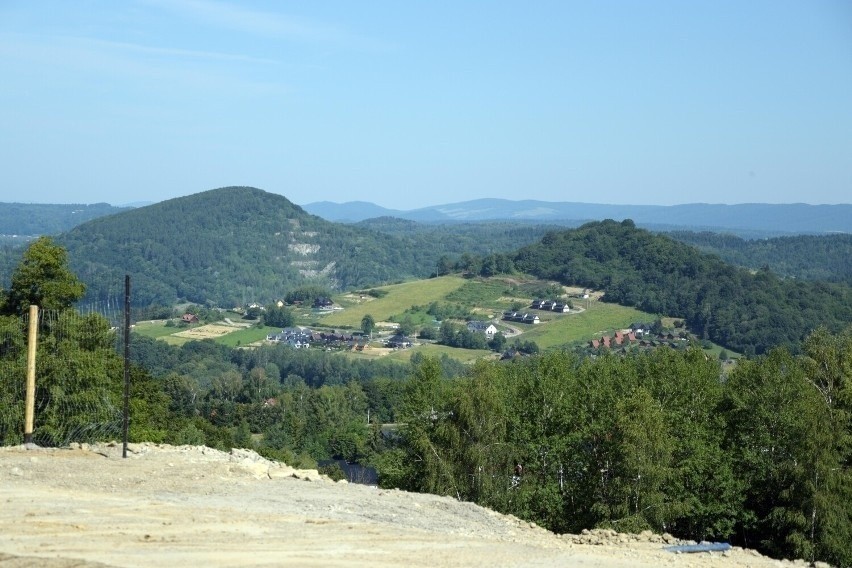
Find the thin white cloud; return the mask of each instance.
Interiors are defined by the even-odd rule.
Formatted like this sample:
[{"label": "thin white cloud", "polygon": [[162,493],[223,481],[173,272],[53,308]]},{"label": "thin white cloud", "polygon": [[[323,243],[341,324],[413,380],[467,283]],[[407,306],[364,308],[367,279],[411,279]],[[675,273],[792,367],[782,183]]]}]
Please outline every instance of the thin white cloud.
[{"label": "thin white cloud", "polygon": [[261,71],[279,64],[274,60],[221,52],[155,47],[132,43],[71,36],[38,36],[0,33],[0,68],[17,63],[36,69],[48,80],[52,77],[60,77],[70,72],[80,72],[99,79],[121,78],[154,88],[159,84],[182,85],[192,89],[215,88],[230,92],[258,93],[285,92],[290,90],[279,80],[268,81],[267,77],[278,77],[277,73],[269,74]]},{"label": "thin white cloud", "polygon": [[381,42],[360,36],[340,27],[274,12],[254,10],[235,4],[214,0],[142,0],[147,4],[159,6],[197,22],[247,34],[304,42],[331,43],[370,48],[382,47]]},{"label": "thin white cloud", "polygon": [[73,40],[113,50],[122,50],[133,53],[169,57],[175,57],[187,59],[200,59],[227,62],[244,62],[266,64],[277,64],[278,61],[266,58],[260,58],[237,54],[220,52],[196,50],[190,50],[174,48],[154,47],[133,43],[94,39],[69,37],[65,39]]},{"label": "thin white cloud", "polygon": [[46,50],[70,48],[75,49],[87,49],[91,51],[116,54],[120,53],[190,60],[203,60],[225,62],[253,63],[273,65],[281,63],[274,59],[254,57],[241,54],[203,50],[195,50],[152,46],[135,43],[66,35],[40,36],[25,34],[0,34],[0,47],[8,55],[16,54],[22,56]]}]

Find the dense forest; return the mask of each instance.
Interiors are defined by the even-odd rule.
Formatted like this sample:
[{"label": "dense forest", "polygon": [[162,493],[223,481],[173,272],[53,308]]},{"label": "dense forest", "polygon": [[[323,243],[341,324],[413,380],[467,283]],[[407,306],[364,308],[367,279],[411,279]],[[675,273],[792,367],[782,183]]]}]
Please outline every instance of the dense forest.
[{"label": "dense forest", "polygon": [[730,264],[757,269],[766,268],[783,277],[844,283],[852,286],[852,234],[786,236],[767,239],[744,239],[735,235],[703,232],[676,231],[668,233],[672,238],[695,246],[705,252],[714,253]]},{"label": "dense forest", "polygon": [[[496,253],[510,253],[522,246],[536,242],[548,231],[558,230],[561,226],[502,221],[469,223],[452,222],[442,223],[422,223],[390,217],[383,217],[360,222],[356,226],[368,228],[411,243],[416,248],[430,250],[434,258],[448,257],[458,258],[466,254],[482,257]],[[432,262],[431,269],[436,265]]]},{"label": "dense forest", "polygon": [[605,291],[604,300],[638,308],[644,311],[684,318],[690,330],[701,337],[746,354],[762,354],[777,346],[786,346],[796,351],[810,331],[822,326],[836,332],[852,320],[852,298],[848,285],[783,279],[768,270],[750,271],[727,264],[717,256],[698,252],[692,247],[667,237],[636,228],[630,220],[619,223],[614,221],[589,223],[575,230],[547,233],[540,242],[521,249],[513,259],[518,270],[543,278]]}]

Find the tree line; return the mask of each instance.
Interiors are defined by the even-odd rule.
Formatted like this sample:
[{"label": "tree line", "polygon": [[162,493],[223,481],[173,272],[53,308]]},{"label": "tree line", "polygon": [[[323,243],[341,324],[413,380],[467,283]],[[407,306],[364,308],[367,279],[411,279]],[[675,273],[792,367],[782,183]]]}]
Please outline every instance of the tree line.
[{"label": "tree line", "polygon": [[462,378],[447,382],[433,360],[424,362],[406,383],[401,412],[402,428],[399,445],[380,456],[384,485],[448,495],[528,519],[557,532],[576,532],[589,527],[610,527],[626,533],[648,529],[697,540],[727,540],[778,557],[828,560],[844,567],[852,563],[852,328],[836,335],[820,329],[807,339],[801,355],[794,356],[782,348],[743,362],[722,381],[718,362],[707,358],[700,349],[656,351],[629,357],[605,356],[594,360],[556,352],[521,359],[513,363],[480,363]]},{"label": "tree line", "polygon": [[666,233],[676,240],[690,244],[705,252],[716,254],[725,261],[735,265],[756,269],[766,268],[783,277],[815,281],[839,282],[852,286],[852,265],[849,261],[852,256],[852,235],[846,234],[785,236],[765,239],[746,239],[733,235],[708,232],[673,231]]}]

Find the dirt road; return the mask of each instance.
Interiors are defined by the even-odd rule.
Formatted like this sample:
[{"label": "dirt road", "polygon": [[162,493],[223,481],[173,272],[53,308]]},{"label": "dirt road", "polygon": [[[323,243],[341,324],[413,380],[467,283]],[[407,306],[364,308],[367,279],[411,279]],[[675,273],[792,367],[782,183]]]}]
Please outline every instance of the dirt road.
[{"label": "dirt road", "polygon": [[195,566],[338,566],[409,567],[516,566],[657,567],[757,567],[782,565],[750,551],[734,549],[724,553],[676,554],[664,550],[665,543],[659,535],[634,536],[600,532],[558,536],[517,519],[449,498],[333,482],[309,470],[296,470],[243,450],[225,453],[201,447],[143,445],[131,445],[128,459],[122,459],[120,445],[51,449],[0,448],[0,568],[31,566],[65,567],[102,565],[128,567]]}]

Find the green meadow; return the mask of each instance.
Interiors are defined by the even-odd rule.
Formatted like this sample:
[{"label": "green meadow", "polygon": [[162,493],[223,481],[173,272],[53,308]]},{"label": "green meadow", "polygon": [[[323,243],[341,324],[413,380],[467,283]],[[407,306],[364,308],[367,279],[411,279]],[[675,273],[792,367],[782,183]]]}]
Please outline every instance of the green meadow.
[{"label": "green meadow", "polygon": [[133,326],[132,331],[133,332],[146,337],[157,339],[167,337],[182,330],[182,328],[174,326],[166,326],[164,320],[157,320],[153,321],[148,321],[138,322]]},{"label": "green meadow", "polygon": [[402,314],[413,305],[427,305],[432,302],[441,300],[465,284],[466,280],[458,276],[445,276],[441,277],[385,286],[378,288],[387,293],[383,297],[377,298],[364,294],[351,293],[335,296],[334,301],[345,309],[335,311],[318,319],[321,324],[330,327],[350,327],[356,329],[360,328],[363,317],[369,313],[376,322],[388,320],[392,316]]}]

